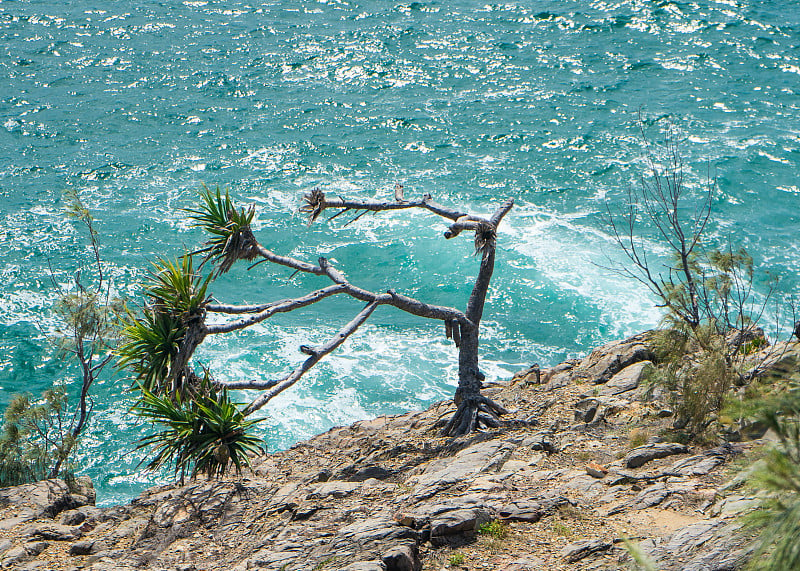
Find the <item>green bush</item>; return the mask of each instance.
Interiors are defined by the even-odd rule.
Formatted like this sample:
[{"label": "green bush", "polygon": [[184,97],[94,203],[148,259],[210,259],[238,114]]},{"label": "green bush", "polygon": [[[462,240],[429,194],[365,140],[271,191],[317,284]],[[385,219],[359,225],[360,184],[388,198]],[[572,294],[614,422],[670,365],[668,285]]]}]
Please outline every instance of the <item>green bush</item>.
[{"label": "green bush", "polygon": [[247,420],[236,405],[229,398],[225,389],[217,392],[208,388],[206,380],[204,394],[197,394],[190,398],[182,398],[179,392],[174,398],[169,395],[159,396],[142,387],[140,400],[133,409],[134,414],[160,427],[157,432],[142,439],[139,448],[153,446],[157,452],[147,467],[151,470],[156,470],[171,463],[182,482],[187,474],[192,478],[200,474],[210,477],[222,477],[232,465],[237,474],[241,473],[243,466],[249,466],[248,455],[264,451],[260,439],[248,433],[248,429],[261,420]]},{"label": "green bush", "polygon": [[780,570],[800,569],[800,386],[794,385],[763,419],[779,436],[779,444],[767,453],[763,469],[757,471],[753,484],[766,495],[759,509],[748,516],[749,522],[761,531],[756,550],[749,566],[751,569]]},{"label": "green bush", "polygon": [[[55,388],[44,392],[39,402],[34,402],[31,396],[19,394],[14,396],[4,412],[4,422],[0,436],[0,487],[12,486],[57,476],[66,476],[70,467],[62,467],[74,445],[74,439],[68,430],[62,430],[65,424],[64,419],[68,400],[64,388]],[[61,468],[58,474],[51,474],[52,468],[57,465]]]},{"label": "green bush", "polygon": [[495,539],[501,539],[505,538],[509,530],[508,525],[498,520],[495,520],[483,523],[479,526],[478,531],[479,534],[491,537]]}]

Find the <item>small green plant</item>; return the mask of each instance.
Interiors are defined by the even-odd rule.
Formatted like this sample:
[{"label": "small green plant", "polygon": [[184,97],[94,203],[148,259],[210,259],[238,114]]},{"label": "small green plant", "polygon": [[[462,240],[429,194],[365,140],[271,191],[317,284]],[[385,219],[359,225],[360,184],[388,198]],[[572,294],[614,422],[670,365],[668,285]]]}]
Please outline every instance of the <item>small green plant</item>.
[{"label": "small green plant", "polygon": [[650,436],[648,431],[640,428],[633,428],[630,432],[628,436],[628,444],[631,449],[647,444]]},{"label": "small green plant", "polygon": [[448,566],[459,566],[465,563],[467,557],[463,553],[459,552],[451,553],[448,559]]},{"label": "small green plant", "polygon": [[569,538],[573,536],[573,531],[570,527],[563,523],[559,521],[552,521],[552,531],[557,535],[565,538]]},{"label": "small green plant", "polygon": [[0,487],[11,486],[65,474],[59,473],[51,476],[51,469],[58,459],[60,464],[66,459],[74,443],[71,435],[60,430],[64,423],[67,401],[66,391],[61,387],[45,391],[40,402],[33,402],[29,395],[16,394],[7,407],[4,416],[4,422],[0,436]]},{"label": "small green plant", "polygon": [[625,549],[636,564],[637,569],[640,571],[658,571],[652,560],[646,555],[639,544],[631,540],[627,537],[623,535],[622,539]]},{"label": "small green plant", "polygon": [[506,524],[498,520],[492,520],[492,521],[481,524],[478,529],[478,533],[482,535],[491,537],[495,539],[502,539],[506,537],[509,531],[509,526]]},{"label": "small green plant", "polygon": [[333,556],[321,561],[315,565],[312,569],[312,571],[322,571],[328,564],[336,562],[340,558],[336,556]]}]

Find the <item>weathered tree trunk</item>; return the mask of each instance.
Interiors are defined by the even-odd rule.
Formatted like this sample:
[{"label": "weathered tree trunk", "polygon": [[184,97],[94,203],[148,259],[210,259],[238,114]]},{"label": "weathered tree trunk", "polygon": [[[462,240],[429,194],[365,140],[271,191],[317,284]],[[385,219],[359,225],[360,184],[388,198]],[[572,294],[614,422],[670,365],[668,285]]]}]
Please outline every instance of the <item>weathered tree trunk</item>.
[{"label": "weathered tree trunk", "polygon": [[508,412],[502,407],[480,394],[485,375],[480,371],[478,360],[479,338],[479,329],[486,297],[493,272],[495,257],[495,245],[493,236],[481,261],[478,275],[467,305],[466,315],[472,326],[460,326],[459,367],[459,384],[455,394],[454,401],[458,408],[455,414],[445,427],[444,434],[454,436],[465,434],[474,430],[479,426],[496,427],[500,424],[498,416]]}]

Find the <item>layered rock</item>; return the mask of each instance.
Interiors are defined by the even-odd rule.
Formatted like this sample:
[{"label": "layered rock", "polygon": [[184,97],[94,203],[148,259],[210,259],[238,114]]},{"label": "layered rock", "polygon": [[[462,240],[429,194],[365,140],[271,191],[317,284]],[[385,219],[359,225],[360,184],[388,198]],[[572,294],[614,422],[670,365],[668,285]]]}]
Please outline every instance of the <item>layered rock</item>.
[{"label": "layered rock", "polygon": [[725,445],[707,450],[655,441],[633,449],[626,439],[633,425],[654,435],[665,422],[665,405],[639,390],[642,371],[652,357],[643,335],[605,346],[582,361],[570,361],[550,370],[529,370],[494,389],[493,397],[512,411],[501,428],[451,440],[437,436],[443,420],[450,416],[454,405],[440,402],[424,412],[378,418],[334,429],[255,463],[254,471],[239,479],[163,486],[149,490],[128,505],[100,509],[92,506],[92,494],[53,480],[0,491],[0,561],[5,568],[206,570],[221,569],[392,571],[440,570],[453,554],[463,554],[463,569],[608,569],[630,564],[622,539],[629,538],[663,570],[734,568],[749,555],[747,542],[738,532],[738,515],[756,506],[737,483],[724,488],[726,463],[732,456],[747,451],[752,444]]}]

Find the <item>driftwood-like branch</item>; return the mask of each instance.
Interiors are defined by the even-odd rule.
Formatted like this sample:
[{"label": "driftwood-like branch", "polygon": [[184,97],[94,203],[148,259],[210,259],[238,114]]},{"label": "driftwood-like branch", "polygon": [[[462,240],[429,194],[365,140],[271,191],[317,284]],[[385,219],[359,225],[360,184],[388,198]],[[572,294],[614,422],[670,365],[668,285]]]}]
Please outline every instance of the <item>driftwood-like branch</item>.
[{"label": "driftwood-like branch", "polygon": [[310,305],[328,297],[345,291],[345,286],[340,284],[335,285],[315,291],[303,297],[295,299],[288,299],[277,304],[271,305],[262,311],[241,319],[227,323],[207,326],[207,332],[210,334],[226,333],[243,329],[265,320],[277,313],[284,313]]},{"label": "driftwood-like branch", "polygon": [[[304,346],[302,351],[310,356],[286,377],[274,383],[268,390],[257,397],[243,412],[247,415],[261,408],[277,395],[294,384],[310,369],[325,356],[337,348],[354,332],[361,326],[378,306],[385,301],[383,298],[370,303],[333,337],[321,346],[313,347]],[[243,386],[239,385],[234,388],[263,388],[256,386]],[[233,388],[233,384],[225,385]]]},{"label": "driftwood-like branch", "polygon": [[345,199],[340,197],[332,198],[327,197],[324,192],[317,188],[304,196],[304,206],[299,210],[309,215],[309,223],[313,223],[324,209],[329,208],[346,210],[365,211],[375,212],[416,208],[421,208],[448,219],[455,221],[465,216],[465,213],[449,208],[434,202],[428,194],[424,195],[421,200],[411,201],[402,200],[403,193],[398,191],[396,186],[395,197],[396,201],[360,200]]},{"label": "driftwood-like branch", "polygon": [[394,201],[353,200],[340,197],[329,198],[319,188],[305,195],[301,211],[308,214],[311,224],[327,209],[337,210],[331,219],[350,210],[357,214],[349,223],[370,212],[412,209],[422,209],[451,221],[444,237],[452,238],[465,231],[475,232],[475,253],[482,253],[480,268],[465,312],[449,307],[428,304],[392,290],[379,294],[351,284],[345,275],[322,256],[313,264],[287,256],[278,255],[253,240],[251,252],[266,261],[300,272],[326,277],[334,284],[298,298],[258,305],[236,305],[208,304],[207,311],[212,313],[247,316],[231,322],[207,326],[207,333],[225,333],[246,328],[277,314],[309,305],[333,295],[344,294],[368,305],[333,338],[319,347],[304,345],[299,350],[309,357],[285,377],[275,380],[249,380],[218,383],[230,389],[256,389],[264,391],[243,410],[245,415],[261,408],[275,396],[295,383],[322,358],[335,349],[367,319],[378,305],[390,305],[410,314],[444,322],[446,334],[459,349],[459,387],[456,393],[457,412],[446,429],[446,433],[452,435],[464,434],[481,426],[496,427],[500,424],[499,416],[507,412],[503,407],[480,395],[481,384],[485,377],[478,367],[478,346],[479,326],[494,265],[498,224],[513,206],[513,200],[507,200],[489,218],[472,215],[435,203],[427,193],[419,200],[406,200],[402,185],[395,185]]}]

